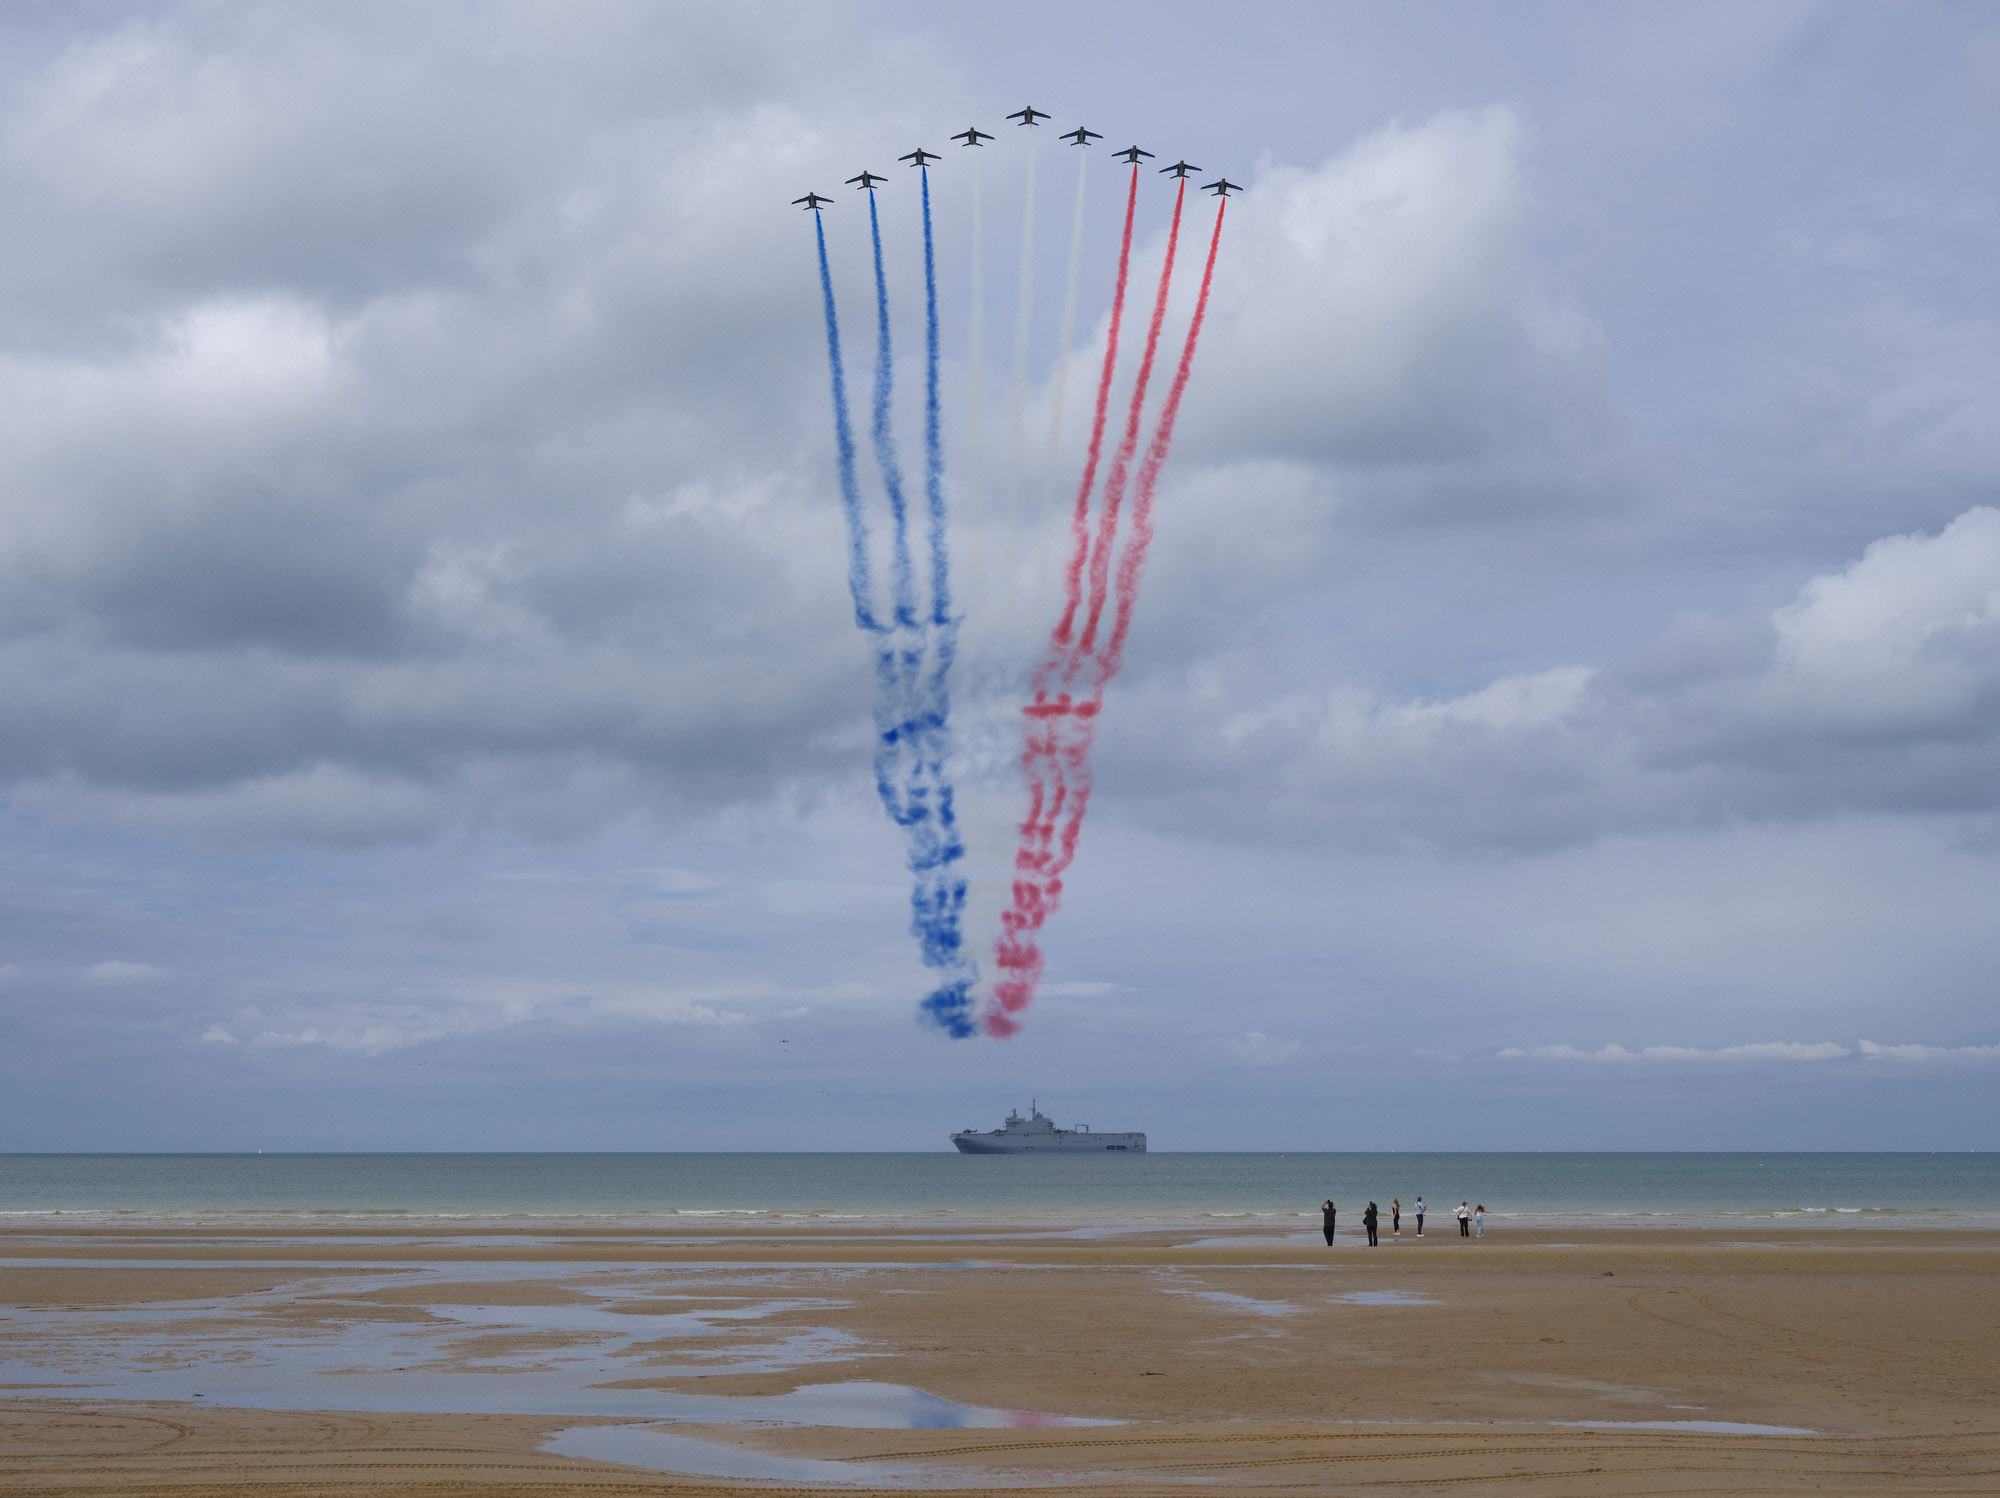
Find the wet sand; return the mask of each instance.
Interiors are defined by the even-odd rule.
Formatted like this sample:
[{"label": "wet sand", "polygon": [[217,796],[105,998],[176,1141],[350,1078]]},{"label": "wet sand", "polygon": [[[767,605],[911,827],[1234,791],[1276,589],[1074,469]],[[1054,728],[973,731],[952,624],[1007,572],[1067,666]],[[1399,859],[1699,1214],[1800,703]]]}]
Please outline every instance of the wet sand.
[{"label": "wet sand", "polygon": [[[1324,1246],[1259,1234],[1149,1233],[1080,1240],[995,1235],[557,1234],[530,1238],[121,1232],[0,1236],[0,1492],[12,1494],[414,1494],[721,1491],[735,1483],[542,1450],[588,1450],[612,1431],[620,1455],[646,1461],[647,1442],[793,1488],[834,1481],[846,1492],[1107,1485],[1115,1491],[1442,1491],[1507,1494],[1990,1493],[2000,1490],[2000,1234],[1822,1229],[1547,1232]],[[1122,1422],[1069,1428],[866,1428],[771,1396],[856,1381],[909,1387],[967,1406]],[[977,1417],[940,1406],[931,1416],[890,1413],[879,1425]],[[208,1407],[230,1397],[294,1408]],[[52,1381],[97,1385],[49,1398]]]}]

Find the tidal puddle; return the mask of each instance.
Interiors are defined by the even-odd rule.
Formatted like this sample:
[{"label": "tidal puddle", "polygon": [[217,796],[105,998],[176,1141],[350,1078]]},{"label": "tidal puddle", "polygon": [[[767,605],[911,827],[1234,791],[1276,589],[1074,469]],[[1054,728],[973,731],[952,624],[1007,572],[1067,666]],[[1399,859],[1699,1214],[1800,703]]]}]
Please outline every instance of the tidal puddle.
[{"label": "tidal puddle", "polygon": [[1328,1298],[1332,1300],[1352,1305],[1381,1306],[1435,1305],[1439,1302],[1433,1298],[1402,1290],[1385,1289],[1381,1290],[1363,1290],[1339,1293]]},{"label": "tidal puddle", "polygon": [[[1126,1481],[1124,1474],[923,1467],[895,1464],[793,1457],[693,1438],[661,1426],[628,1424],[575,1427],[558,1432],[539,1449],[556,1454],[679,1474],[776,1483],[803,1483],[817,1486],[915,1489],[1040,1487]],[[908,1428],[941,1424],[972,1427],[1013,1424],[1114,1424],[1119,1422],[1072,1420],[956,1405],[899,1386],[856,1384],[798,1390],[798,1396],[823,1396],[842,1389],[884,1391],[884,1395],[915,1396],[922,1407],[903,1410],[920,1416]],[[959,1412],[966,1418],[937,1420],[940,1406]],[[884,1414],[893,1414],[897,1400],[890,1398]],[[859,1423],[827,1420],[814,1424]]]},{"label": "tidal puddle", "polygon": [[1211,1236],[1175,1243],[1172,1247],[1186,1249],[1229,1248],[1253,1246],[1284,1246],[1322,1242],[1321,1235],[1316,1231],[1285,1234],[1245,1234],[1238,1236]]},{"label": "tidal puddle", "polygon": [[[15,1397],[162,1400],[259,1409],[622,1416],[639,1420],[889,1429],[1090,1425],[1118,1423],[963,1405],[905,1386],[859,1381],[804,1386],[778,1396],[725,1396],[631,1386],[658,1379],[791,1369],[873,1355],[858,1339],[829,1327],[761,1325],[843,1307],[841,1298],[799,1293],[803,1285],[845,1280],[850,1271],[690,1273],[683,1265],[454,1263],[399,1265],[283,1266],[297,1276],[267,1290],[197,1299],[53,1308],[0,1307],[0,1383]],[[585,1427],[574,1439],[594,1442],[590,1431],[640,1431],[631,1441],[664,1450],[642,1427]]]},{"label": "tidal puddle", "polygon": [[308,1266],[284,1265],[296,1276],[268,1290],[200,1299],[57,1308],[0,1308],[0,1381],[22,1395],[202,1401],[256,1408],[489,1413],[629,1414],[643,1418],[673,1417],[662,1392],[602,1385],[724,1373],[773,1372],[870,1355],[854,1336],[826,1327],[762,1326],[776,1316],[797,1319],[846,1305],[842,1299],[797,1293],[804,1275],[704,1275],[659,1265],[449,1263],[412,1265]]},{"label": "tidal puddle", "polygon": [[1672,1421],[1631,1421],[1585,1420],[1577,1421],[1543,1422],[1551,1426],[1570,1428],[1630,1429],[1676,1431],[1695,1433],[1794,1436],[1816,1436],[1822,1433],[1814,1429],[1723,1421],[1688,1420]]},{"label": "tidal puddle", "polygon": [[1063,1416],[960,1404],[912,1387],[877,1382],[854,1381],[801,1387],[781,1396],[677,1395],[673,1419],[874,1429],[1091,1427],[1119,1425],[1119,1420]]},{"label": "tidal puddle", "polygon": [[562,1430],[539,1448],[553,1454],[687,1475],[754,1481],[856,1487],[934,1487],[944,1485],[939,1474],[881,1466],[864,1466],[831,1460],[782,1456],[688,1437],[651,1425],[592,1425]]},{"label": "tidal puddle", "polygon": [[1227,1306],[1232,1309],[1266,1317],[1278,1317],[1296,1315],[1301,1308],[1293,1303],[1261,1300],[1233,1293],[1220,1291],[1169,1289],[1163,1293],[1191,1296]]}]

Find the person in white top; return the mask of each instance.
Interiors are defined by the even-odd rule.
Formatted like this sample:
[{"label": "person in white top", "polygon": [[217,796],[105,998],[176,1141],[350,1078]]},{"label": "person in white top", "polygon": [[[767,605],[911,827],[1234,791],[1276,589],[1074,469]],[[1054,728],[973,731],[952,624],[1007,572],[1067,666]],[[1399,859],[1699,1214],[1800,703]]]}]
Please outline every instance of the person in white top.
[{"label": "person in white top", "polygon": [[1416,1236],[1423,1236],[1423,1222],[1425,1211],[1424,1199],[1420,1196],[1414,1202],[1414,1215],[1416,1223]]},{"label": "person in white top", "polygon": [[1470,1238],[1470,1222],[1471,1212],[1468,1203],[1462,1200],[1460,1208],[1456,1212],[1462,1238]]},{"label": "person in white top", "polygon": [[1483,1203],[1474,1207],[1474,1237],[1483,1237],[1483,1222],[1484,1212]]}]

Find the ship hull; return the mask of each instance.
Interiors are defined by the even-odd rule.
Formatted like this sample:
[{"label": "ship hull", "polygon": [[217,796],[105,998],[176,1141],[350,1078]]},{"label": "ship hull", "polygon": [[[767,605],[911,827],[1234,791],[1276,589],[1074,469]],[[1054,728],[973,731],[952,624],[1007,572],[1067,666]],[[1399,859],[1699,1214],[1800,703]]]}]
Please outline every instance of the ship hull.
[{"label": "ship hull", "polygon": [[1144,1132],[1122,1133],[1083,1133],[1079,1131],[1051,1131],[1037,1134],[976,1133],[968,1132],[951,1135],[952,1141],[960,1152],[968,1154],[1083,1153],[1113,1152],[1144,1153],[1148,1149]]}]

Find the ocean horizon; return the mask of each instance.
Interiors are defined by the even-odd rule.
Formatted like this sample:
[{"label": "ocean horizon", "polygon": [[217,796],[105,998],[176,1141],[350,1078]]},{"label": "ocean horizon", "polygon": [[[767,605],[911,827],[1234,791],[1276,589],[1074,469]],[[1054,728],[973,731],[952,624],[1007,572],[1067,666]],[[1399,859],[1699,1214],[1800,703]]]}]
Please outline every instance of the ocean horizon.
[{"label": "ocean horizon", "polygon": [[448,1231],[684,1230],[701,1225],[871,1227],[1106,1231],[1264,1224],[1281,1233],[1316,1227],[1319,1201],[1330,1196],[1344,1213],[1402,1198],[1406,1220],[1421,1195],[1434,1221],[1466,1201],[1486,1207],[1489,1227],[1683,1226],[2000,1227],[2000,1152],[1158,1152],[1129,1156],[962,1156],[952,1152],[395,1152],[186,1153],[174,1152],[0,1154],[0,1227],[388,1228]]}]

